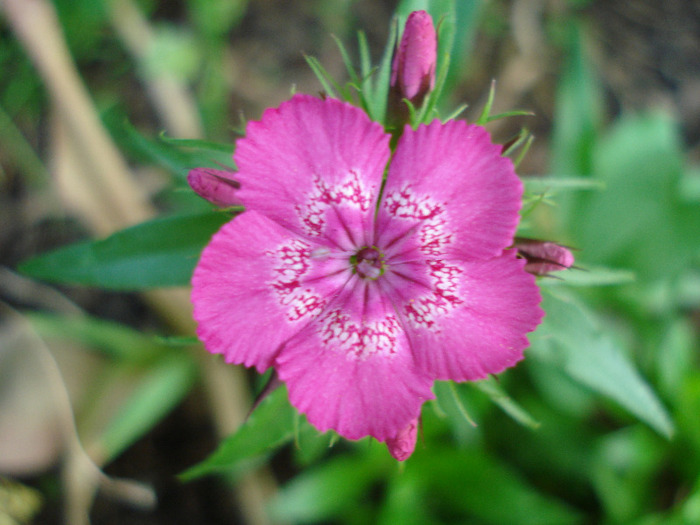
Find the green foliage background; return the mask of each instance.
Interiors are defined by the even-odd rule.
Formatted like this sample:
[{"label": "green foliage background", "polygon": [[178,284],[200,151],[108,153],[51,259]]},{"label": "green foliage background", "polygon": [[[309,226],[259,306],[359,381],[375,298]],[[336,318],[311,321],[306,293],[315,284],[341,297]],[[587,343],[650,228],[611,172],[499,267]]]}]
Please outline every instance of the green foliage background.
[{"label": "green foliage background", "polygon": [[[560,2],[558,8],[540,12],[546,49],[557,58],[549,72],[552,125],[537,142],[548,161],[521,165],[537,177],[525,178],[529,203],[539,203],[524,218],[521,235],[555,239],[576,248],[577,266],[557,279],[540,279],[547,319],[533,335],[524,363],[495,379],[473,384],[436,384],[437,400],[424,406],[422,435],[415,453],[404,465],[392,460],[382,445],[365,440],[353,444],[317,433],[288,406],[283,388],[262,402],[244,426],[192,462],[176,483],[189,484],[208,475],[227,487],[264,468],[275,481],[260,523],[386,523],[563,524],[594,523],[648,525],[700,523],[700,369],[698,365],[700,294],[700,186],[676,117],[658,107],[616,113],[608,108],[606,88],[591,51],[596,20],[588,17],[590,2]],[[116,41],[113,1],[54,1],[66,39],[108,131],[133,166],[157,168],[161,183],[155,199],[162,216],[123,230],[28,259],[18,267],[23,274],[44,283],[127,291],[187,284],[200,250],[229,214],[211,209],[188,190],[184,179],[189,168],[230,162],[237,111],[245,105],[247,117],[255,119],[263,107],[276,105],[295,82],[318,91],[299,53],[290,68],[287,56],[264,56],[252,82],[272,82],[258,100],[231,92],[231,55],[240,48],[254,55],[258,41],[245,45],[247,16],[273,13],[242,0],[143,1],[136,4],[155,35],[144,53],[130,56]],[[101,464],[108,465],[150,433],[181,402],[200,403],[208,380],[200,354],[211,360],[191,336],[173,337],[165,323],[149,326],[57,313],[24,311],[36,331],[47,340],[72,340],[99,354],[118,379],[128,376],[137,383],[92,439],[99,445]],[[0,63],[7,74],[0,82],[0,146],[4,165],[0,184],[33,192],[50,192],[45,156],[36,139],[51,96],[24,49],[5,24],[0,43]],[[468,102],[467,118],[477,118],[489,87],[476,56],[476,41],[511,38],[511,2],[413,0],[396,6],[400,21],[413,9],[428,9],[441,24],[441,61],[448,50],[452,63],[438,107],[450,108]],[[305,15],[294,19],[311,26],[320,43],[333,31],[362,71],[371,51],[356,46],[355,30],[366,29],[374,62],[382,58],[378,35],[387,36],[391,26],[358,28],[356,17],[362,2],[298,2]],[[179,141],[154,121],[152,103],[145,101],[145,85],[164,74],[192,91],[202,126],[202,136]],[[317,65],[344,81],[341,54],[316,48]],[[56,505],[61,496],[46,491],[44,506]],[[162,474],[131,470],[135,478],[146,480]],[[100,390],[92,401],[99,407],[110,390]],[[84,407],[75,413],[79,431],[82,414],[91,412]],[[528,126],[536,117],[512,119]],[[251,391],[259,391],[262,381],[252,380]],[[156,524],[162,508],[149,511]]]}]

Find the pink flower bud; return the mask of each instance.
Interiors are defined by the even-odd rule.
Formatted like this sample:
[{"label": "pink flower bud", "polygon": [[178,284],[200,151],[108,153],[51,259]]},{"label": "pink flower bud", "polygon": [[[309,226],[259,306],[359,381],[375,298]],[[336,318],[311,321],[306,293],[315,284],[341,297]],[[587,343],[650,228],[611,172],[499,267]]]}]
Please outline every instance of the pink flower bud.
[{"label": "pink flower bud", "polygon": [[401,98],[406,98],[416,107],[421,105],[425,97],[434,86],[437,55],[437,37],[431,16],[426,11],[414,11],[408,17],[400,44],[394,57],[392,68],[391,88],[397,90]]},{"label": "pink flower bud", "polygon": [[233,172],[209,168],[196,168],[189,171],[187,179],[188,183],[197,194],[203,198],[220,207],[240,206],[242,204],[236,193],[240,187],[240,183],[233,178]]},{"label": "pink flower bud", "polygon": [[387,447],[391,455],[398,461],[403,461],[409,458],[414,451],[417,439],[418,419],[414,419],[393,438],[390,438],[386,440]]},{"label": "pink flower bud", "polygon": [[521,238],[516,238],[514,246],[517,250],[519,255],[527,260],[524,270],[532,274],[542,276],[552,272],[570,268],[574,263],[574,257],[570,250],[565,247],[552,242]]}]

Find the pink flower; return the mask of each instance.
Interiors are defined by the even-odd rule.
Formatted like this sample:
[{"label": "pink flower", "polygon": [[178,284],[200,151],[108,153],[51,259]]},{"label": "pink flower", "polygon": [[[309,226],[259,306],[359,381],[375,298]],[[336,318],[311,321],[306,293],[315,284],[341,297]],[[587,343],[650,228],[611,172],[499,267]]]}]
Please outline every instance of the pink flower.
[{"label": "pink flower", "polygon": [[408,98],[415,107],[420,106],[424,98],[434,87],[437,56],[437,37],[431,16],[426,11],[414,11],[408,16],[401,41],[393,60],[391,86],[399,92],[400,98]]},{"label": "pink flower", "polygon": [[[358,108],[339,101],[297,95],[276,109],[268,109],[259,121],[249,123],[246,137],[238,141],[234,157],[241,187],[237,194],[247,210],[222,227],[205,249],[193,277],[192,297],[198,335],[210,352],[222,354],[227,362],[255,366],[260,373],[272,366],[287,387],[290,401],[321,432],[331,429],[350,440],[370,436],[390,444],[403,440],[425,401],[434,397],[430,389],[435,380],[476,381],[518,363],[528,342],[526,335],[541,322],[540,295],[533,276],[522,270],[526,262],[506,247],[513,243],[523,189],[510,160],[504,157],[483,128],[460,121],[434,122],[414,130],[407,126],[391,158],[390,135]],[[381,179],[390,160],[385,186]]]},{"label": "pink flower", "polygon": [[240,187],[239,182],[233,178],[234,173],[230,171],[220,170],[208,168],[196,168],[189,171],[187,179],[189,184],[198,195],[218,206],[223,207],[241,206],[241,202],[236,193]]},{"label": "pink flower", "polygon": [[522,238],[515,238],[515,246],[520,256],[526,260],[525,271],[539,276],[546,275],[552,272],[567,269],[573,266],[574,262],[574,257],[570,250],[553,242]]}]

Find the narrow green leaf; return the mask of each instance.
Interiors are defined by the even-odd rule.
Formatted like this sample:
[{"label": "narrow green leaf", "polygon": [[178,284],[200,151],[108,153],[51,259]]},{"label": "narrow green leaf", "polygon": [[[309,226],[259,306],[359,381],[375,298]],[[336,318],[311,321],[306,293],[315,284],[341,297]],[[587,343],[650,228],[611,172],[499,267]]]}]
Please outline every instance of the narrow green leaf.
[{"label": "narrow green leaf", "polygon": [[342,90],[339,85],[334,81],[330,75],[316,58],[311,56],[305,55],[304,57],[307,63],[321,84],[325,92],[329,97],[338,98],[337,94]]},{"label": "narrow green leaf", "polygon": [[558,177],[528,177],[522,179],[527,192],[532,193],[538,193],[556,191],[602,190],[605,189],[605,182],[595,179],[579,177],[560,178]]},{"label": "narrow green leaf", "polygon": [[234,149],[233,144],[226,144],[196,139],[185,139],[169,137],[163,133],[159,137],[160,140],[166,143],[181,147],[197,149],[204,152],[221,153],[225,154],[229,159],[233,155]]},{"label": "narrow green leaf", "polygon": [[379,67],[375,75],[375,81],[371,96],[372,97],[368,97],[368,104],[371,109],[370,113],[375,121],[385,124],[386,115],[386,109],[390,83],[392,62],[397,36],[397,25],[395,19],[390,26],[389,34]]},{"label": "narrow green leaf", "polygon": [[494,101],[495,95],[495,80],[492,80],[490,87],[488,96],[485,104],[479,116],[475,123],[482,126],[488,122],[489,115]]},{"label": "narrow green leaf", "polygon": [[435,86],[433,90],[429,95],[421,111],[419,122],[428,123],[434,119],[437,115],[437,104],[445,84],[449,67],[449,56],[446,56],[437,72]]},{"label": "narrow green leaf", "polygon": [[602,119],[602,98],[599,83],[587,54],[584,39],[585,32],[578,21],[572,20],[568,27],[570,44],[567,55],[568,59],[563,69],[557,88],[554,124],[552,140],[552,169],[554,173],[566,173],[578,175],[589,175],[592,171],[592,150]]},{"label": "narrow green leaf", "polygon": [[169,349],[156,338],[145,335],[124,325],[87,316],[70,316],[41,313],[31,313],[26,316],[42,337],[76,340],[96,349],[117,360],[134,363],[140,363],[151,360],[157,355]]},{"label": "narrow green leaf", "polygon": [[543,307],[547,314],[543,323],[536,333],[538,339],[529,352],[536,357],[559,367],[575,381],[612,400],[646,423],[663,436],[670,437],[674,431],[673,424],[667,412],[652,389],[609,335],[598,327],[593,314],[567,295],[559,294],[555,296],[551,293],[544,294]]},{"label": "narrow green leaf", "polygon": [[[362,31],[358,31],[358,44],[360,60],[361,78],[361,90],[364,94],[366,100],[368,101],[372,100],[374,95],[371,78],[371,75],[373,71],[369,46],[365,33]],[[374,121],[377,117],[370,112],[370,119],[371,117]],[[368,110],[372,110],[371,103],[368,102]]]},{"label": "narrow green leaf", "polygon": [[529,150],[531,146],[534,141],[534,135],[528,135],[524,145],[518,155],[513,161],[513,166],[517,169]]},{"label": "narrow green leaf", "polygon": [[559,286],[563,285],[578,286],[608,286],[625,284],[636,281],[634,272],[623,270],[600,267],[587,267],[580,269],[574,268],[569,270],[558,272],[554,275],[558,278],[544,278],[539,280],[539,285],[550,286]]},{"label": "narrow green leaf", "polygon": [[20,265],[19,270],[32,277],[53,282],[94,286],[111,289],[132,290],[153,287],[184,285],[188,284],[201,251],[214,233],[231,217],[223,212],[208,212],[203,214],[160,218],[125,229],[102,240],[84,242],[56,250],[29,260]]},{"label": "narrow green leaf", "polygon": [[158,138],[146,137],[137,129],[121,116],[107,117],[106,123],[123,148],[131,153],[143,162],[150,162],[165,169],[182,181],[186,178],[188,171],[194,168],[206,166],[216,167],[220,164],[227,166],[233,166],[232,154],[234,145],[224,145],[210,142],[186,139],[175,139],[162,136]]},{"label": "narrow green leaf", "polygon": [[107,460],[113,459],[151,429],[186,396],[196,377],[196,365],[188,354],[178,354],[175,356],[167,357],[157,364],[149,368],[144,379],[105,430],[99,439],[100,446]]},{"label": "narrow green leaf", "polygon": [[340,39],[336,35],[331,35],[337,46],[341,54],[341,57],[345,66],[347,72],[352,83],[359,85],[360,83],[360,79],[354,67],[351,59],[344,45]]},{"label": "narrow green leaf", "polygon": [[494,116],[489,115],[486,120],[486,122],[490,122],[506,118],[517,116],[533,116],[536,114],[531,111],[525,110],[514,110],[492,115]]},{"label": "narrow green leaf", "polygon": [[541,425],[528,412],[511,398],[508,395],[500,384],[492,377],[488,379],[471,383],[476,388],[484,393],[497,405],[506,413],[519,423],[532,429],[536,429]]},{"label": "narrow green leaf", "polygon": [[180,478],[185,481],[213,473],[232,472],[242,468],[252,460],[259,457],[292,440],[294,435],[294,420],[296,413],[287,400],[286,388],[280,387],[260,403],[250,416],[247,421],[238,431],[226,438],[215,452],[202,462],[180,474]]},{"label": "narrow green leaf", "polygon": [[456,119],[457,118],[468,108],[468,104],[462,104],[456,108],[456,109],[441,121],[445,122]]}]

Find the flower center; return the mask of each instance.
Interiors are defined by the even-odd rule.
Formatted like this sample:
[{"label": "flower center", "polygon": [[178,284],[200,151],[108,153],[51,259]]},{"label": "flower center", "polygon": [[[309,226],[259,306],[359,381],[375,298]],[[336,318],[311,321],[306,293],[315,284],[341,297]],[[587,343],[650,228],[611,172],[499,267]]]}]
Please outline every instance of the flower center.
[{"label": "flower center", "polygon": [[375,280],[384,273],[384,263],[383,254],[375,247],[363,247],[350,257],[350,261],[353,267],[353,271],[360,277],[366,279]]}]

